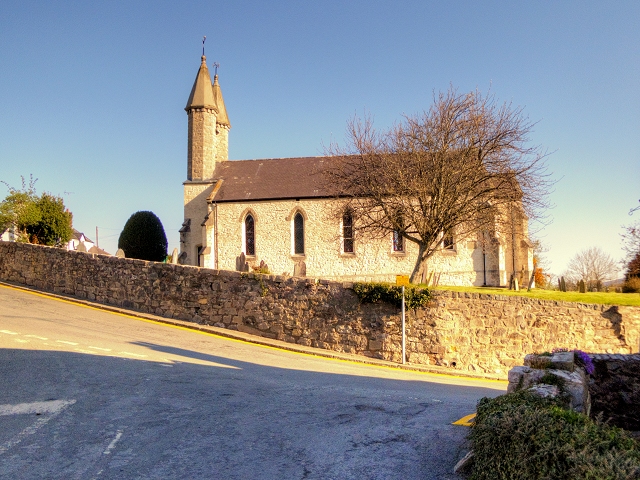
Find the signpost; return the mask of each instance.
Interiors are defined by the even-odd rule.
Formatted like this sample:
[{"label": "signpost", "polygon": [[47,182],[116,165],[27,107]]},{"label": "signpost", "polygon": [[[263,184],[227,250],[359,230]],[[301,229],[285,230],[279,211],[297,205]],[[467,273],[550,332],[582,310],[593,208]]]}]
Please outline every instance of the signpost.
[{"label": "signpost", "polygon": [[405,317],[405,286],[410,285],[409,277],[402,275],[396,275],[396,286],[402,286],[402,312],[401,316],[402,320],[402,364],[404,365],[406,362],[406,340]]}]

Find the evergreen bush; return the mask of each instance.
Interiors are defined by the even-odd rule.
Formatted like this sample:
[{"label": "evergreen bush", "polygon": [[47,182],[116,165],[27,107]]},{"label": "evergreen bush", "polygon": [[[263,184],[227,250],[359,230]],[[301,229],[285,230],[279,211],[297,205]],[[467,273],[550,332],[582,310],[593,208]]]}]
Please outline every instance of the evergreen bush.
[{"label": "evergreen bush", "polygon": [[492,399],[484,398],[478,404],[476,420],[470,435],[475,455],[471,480],[566,479],[640,479],[640,445],[624,431],[562,407],[559,400],[541,398],[525,390],[517,392]]},{"label": "evergreen bush", "polygon": [[131,216],[126,223],[120,235],[118,242],[118,247],[124,251],[127,258],[133,258],[137,259],[161,262],[166,258],[167,252],[167,238],[162,224],[160,220],[156,215],[149,211],[138,211]]},{"label": "evergreen bush", "polygon": [[[387,302],[400,308],[402,301],[402,287],[386,283],[368,282],[359,282],[354,284],[353,288],[362,303],[366,303]],[[426,306],[431,297],[431,292],[427,289],[410,285],[405,288],[405,307],[413,309]]]}]

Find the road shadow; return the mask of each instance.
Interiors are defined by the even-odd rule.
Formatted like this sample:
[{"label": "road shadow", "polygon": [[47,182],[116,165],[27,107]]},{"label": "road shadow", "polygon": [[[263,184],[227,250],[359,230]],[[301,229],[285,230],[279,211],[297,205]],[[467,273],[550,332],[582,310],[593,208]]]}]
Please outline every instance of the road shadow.
[{"label": "road shadow", "polygon": [[[99,471],[103,478],[132,478],[317,479],[426,479],[458,478],[450,472],[461,454],[466,428],[450,425],[453,420],[472,412],[479,397],[500,395],[499,390],[434,383],[281,368],[153,343],[136,341],[136,345],[167,354],[219,365],[204,365],[187,361],[175,364],[88,354],[45,350],[0,349],[0,405],[63,399],[77,402],[31,436],[17,430],[8,436],[13,439],[23,435],[19,443],[0,456],[0,478],[93,478]],[[120,438],[108,455],[104,453],[120,431]]]}]

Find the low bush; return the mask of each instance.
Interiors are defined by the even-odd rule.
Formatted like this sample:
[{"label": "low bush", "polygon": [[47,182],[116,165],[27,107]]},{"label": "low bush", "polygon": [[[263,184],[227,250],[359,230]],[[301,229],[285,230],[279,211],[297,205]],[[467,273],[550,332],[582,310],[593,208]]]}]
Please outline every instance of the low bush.
[{"label": "low bush", "polygon": [[[402,287],[396,286],[388,283],[364,282],[354,283],[353,289],[362,303],[366,303],[387,302],[400,308],[402,301]],[[430,291],[428,289],[410,285],[405,288],[405,307],[413,309],[426,306],[431,297]]]},{"label": "low bush", "polygon": [[622,291],[625,293],[640,293],[640,277],[629,277],[625,282],[622,287]]},{"label": "low bush", "polygon": [[478,404],[476,420],[470,435],[475,455],[475,462],[471,476],[471,480],[581,479],[605,480],[610,479],[640,479],[640,445],[622,430],[590,419],[585,415],[563,408],[559,400],[540,398],[525,390],[491,399],[483,398]]}]

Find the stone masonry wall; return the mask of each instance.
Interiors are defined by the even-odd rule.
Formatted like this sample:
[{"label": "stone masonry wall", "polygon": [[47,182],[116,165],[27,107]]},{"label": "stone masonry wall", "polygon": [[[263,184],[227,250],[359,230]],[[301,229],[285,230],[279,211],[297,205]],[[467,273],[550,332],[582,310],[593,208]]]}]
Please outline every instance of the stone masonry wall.
[{"label": "stone masonry wall", "polygon": [[[354,244],[354,253],[344,253],[342,244],[340,219],[334,216],[335,201],[323,199],[307,200],[280,200],[265,202],[221,203],[217,205],[217,251],[219,259],[218,269],[235,270],[236,259],[244,249],[243,223],[248,212],[253,215],[255,223],[256,255],[248,259],[251,263],[258,264],[262,261],[268,264],[270,272],[293,274],[295,262],[305,261],[307,276],[346,281],[394,281],[397,274],[410,275],[413,269],[418,251],[417,245],[411,242],[405,242],[405,252],[393,252],[391,234],[383,239],[365,239],[356,237]],[[482,252],[473,241],[460,241],[453,251],[441,251],[429,260],[429,271],[443,273],[439,283],[449,285],[482,284]],[[305,255],[293,255],[293,217],[298,210],[305,217]],[[207,243],[215,246],[215,238],[209,238]],[[210,235],[216,235],[212,228]],[[365,276],[360,272],[368,272]]]},{"label": "stone masonry wall", "polygon": [[197,250],[199,245],[203,245],[202,223],[207,213],[207,205],[206,198],[210,195],[214,183],[203,181],[201,182],[184,182],[184,219],[190,219],[190,231],[181,234],[181,252],[186,252],[187,256],[185,263],[189,265],[198,265],[198,259]]},{"label": "stone masonry wall", "polygon": [[[26,244],[0,242],[0,280],[32,286],[41,289],[167,317],[232,329],[299,344],[396,361],[401,361],[401,323],[398,309],[388,304],[361,305],[349,284],[305,278],[251,274],[117,258]],[[449,366],[460,370],[485,372],[504,376],[527,353],[561,347],[611,353],[637,353],[640,334],[640,308],[553,302],[493,295],[436,291],[431,305],[426,308],[407,312],[407,358],[410,363]]]},{"label": "stone masonry wall", "polygon": [[207,108],[200,108],[196,109],[191,109],[188,114],[188,165],[187,180],[202,180],[211,178],[215,167],[216,153],[216,137],[215,133],[216,127],[215,122],[216,120],[215,111]]},{"label": "stone masonry wall", "polygon": [[629,430],[640,431],[640,355],[599,354],[591,356],[596,370],[589,385],[589,389],[592,399],[592,415],[602,414],[603,420],[608,421],[612,424]]}]

